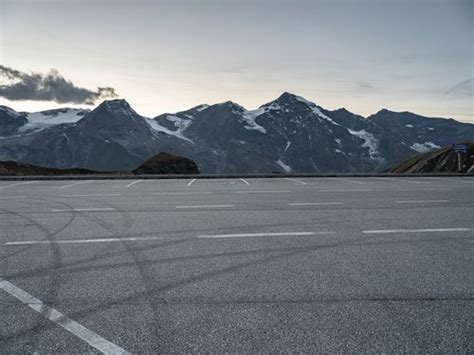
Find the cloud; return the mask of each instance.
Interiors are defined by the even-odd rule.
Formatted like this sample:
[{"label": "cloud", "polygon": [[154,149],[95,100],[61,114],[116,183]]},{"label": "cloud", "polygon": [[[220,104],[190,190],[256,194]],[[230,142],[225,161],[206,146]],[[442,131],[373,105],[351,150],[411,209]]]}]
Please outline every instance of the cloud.
[{"label": "cloud", "polygon": [[374,89],[375,87],[375,85],[371,83],[367,82],[358,82],[357,84],[360,88],[365,89]]},{"label": "cloud", "polygon": [[469,78],[458,83],[447,90],[445,92],[446,95],[465,96],[471,97],[474,96],[474,78]]},{"label": "cloud", "polygon": [[0,96],[10,100],[24,100],[47,101],[53,101],[59,103],[63,103],[86,104],[91,105],[100,99],[116,97],[117,95],[114,88],[108,87],[100,87],[95,91],[75,86],[71,81],[64,78],[58,71],[53,69],[48,74],[34,73],[26,73],[7,67],[0,65]]}]

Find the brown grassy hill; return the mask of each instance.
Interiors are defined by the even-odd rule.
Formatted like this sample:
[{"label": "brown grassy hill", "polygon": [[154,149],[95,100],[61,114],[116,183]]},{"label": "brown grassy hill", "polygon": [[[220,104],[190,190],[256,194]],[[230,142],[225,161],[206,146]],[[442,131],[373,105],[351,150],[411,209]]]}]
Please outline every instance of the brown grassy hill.
[{"label": "brown grassy hill", "polygon": [[199,170],[196,164],[193,160],[183,157],[174,155],[167,153],[161,153],[144,162],[143,164],[133,171],[133,173],[138,175],[143,174],[199,174]]},{"label": "brown grassy hill", "polygon": [[100,172],[92,170],[75,168],[67,169],[60,169],[43,167],[25,163],[10,161],[0,161],[0,176],[57,176],[80,175],[131,175],[154,174],[199,174],[198,168],[195,162],[187,158],[173,155],[166,153],[160,153],[146,161],[136,169],[132,171],[114,172]]},{"label": "brown grassy hill", "polygon": [[40,175],[46,176],[59,175],[77,175],[97,174],[99,173],[91,170],[83,169],[59,169],[42,167],[30,164],[23,163],[11,161],[0,161],[0,176],[17,176]]},{"label": "brown grassy hill", "polygon": [[[416,155],[390,170],[391,173],[458,173],[458,159],[457,155],[451,147],[449,146]],[[474,164],[474,142],[461,142],[469,145],[469,148],[467,154],[461,155],[461,163],[462,167],[461,172],[467,173]]]}]

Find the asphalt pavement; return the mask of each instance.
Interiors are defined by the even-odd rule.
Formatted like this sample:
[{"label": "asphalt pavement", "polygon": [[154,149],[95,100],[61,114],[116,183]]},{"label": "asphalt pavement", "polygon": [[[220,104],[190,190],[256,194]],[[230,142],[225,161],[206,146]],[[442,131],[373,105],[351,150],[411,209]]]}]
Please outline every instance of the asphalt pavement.
[{"label": "asphalt pavement", "polygon": [[0,181],[0,353],[243,353],[347,353],[403,353],[474,353],[474,179],[469,177],[350,177],[339,178],[306,178],[34,181]]}]

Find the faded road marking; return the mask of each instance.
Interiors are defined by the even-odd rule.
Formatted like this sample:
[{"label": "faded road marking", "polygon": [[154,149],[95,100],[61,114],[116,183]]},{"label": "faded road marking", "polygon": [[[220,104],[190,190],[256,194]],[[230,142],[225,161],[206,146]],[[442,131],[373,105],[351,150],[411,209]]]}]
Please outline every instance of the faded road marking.
[{"label": "faded road marking", "polygon": [[243,194],[249,194],[266,193],[289,193],[292,191],[290,190],[244,190],[242,191],[237,191],[234,193]]},{"label": "faded road marking", "polygon": [[244,184],[249,185],[251,184],[246,180],[242,178],[240,178],[240,179]]},{"label": "faded road marking", "polygon": [[0,288],[32,309],[41,314],[51,321],[55,323],[90,345],[99,351],[105,354],[129,354],[129,352],[117,345],[109,341],[71,319],[55,309],[45,304],[41,301],[25,291],[17,287],[11,283],[1,278],[0,279]]},{"label": "faded road marking", "polygon": [[235,205],[227,204],[229,205],[198,205],[180,206],[176,206],[176,209],[181,209],[204,208],[226,208],[235,207]]},{"label": "faded road marking", "polygon": [[96,211],[111,211],[115,209],[113,208],[79,208],[77,209],[54,209],[50,211],[53,212],[79,212]]},{"label": "faded road marking", "polygon": [[379,234],[400,233],[422,233],[443,232],[459,232],[470,231],[470,229],[468,228],[437,228],[433,229],[404,229],[382,230],[364,230],[363,233],[368,234]]},{"label": "faded road marking", "polygon": [[310,206],[327,205],[341,205],[346,204],[343,202],[302,202],[298,203],[289,203],[290,206]]},{"label": "faded road marking", "polygon": [[302,181],[290,178],[284,178],[285,180],[293,182],[304,185],[307,185],[307,183]]},{"label": "faded road marking", "polygon": [[200,239],[215,238],[238,238],[255,237],[278,236],[302,236],[323,235],[334,234],[334,232],[270,232],[266,233],[255,233],[233,234],[228,234],[206,235],[201,235],[195,236]]},{"label": "faded road marking", "polygon": [[66,185],[59,187],[59,189],[63,189],[76,186],[79,185],[88,183],[94,181],[92,180],[86,180],[88,181],[83,181],[71,184]]},{"label": "faded road marking", "polygon": [[78,194],[74,195],[60,195],[56,197],[64,197],[68,198],[79,197],[108,197],[119,196],[122,194]]},{"label": "faded road marking", "polygon": [[137,180],[133,182],[128,184],[129,185],[126,185],[127,188],[139,183],[143,181],[144,180]]},{"label": "faded road marking", "polygon": [[210,192],[204,191],[206,192],[166,192],[152,193],[152,195],[194,195],[207,194],[211,194],[214,192]]},{"label": "faded road marking", "polygon": [[15,184],[4,185],[0,186],[0,188],[10,187],[22,185],[31,184],[36,182],[38,181],[27,181],[29,182],[13,183]]},{"label": "faded road marking", "polygon": [[119,238],[113,237],[115,238],[108,238],[86,239],[62,240],[57,240],[49,241],[51,240],[33,241],[27,241],[7,242],[4,244],[5,246],[26,245],[49,244],[71,244],[94,243],[105,243],[112,242],[135,241],[139,241],[160,240],[164,237],[129,237]]},{"label": "faded road marking", "polygon": [[405,200],[403,201],[396,201],[396,203],[401,204],[409,204],[426,203],[446,203],[450,201],[448,200]]},{"label": "faded road marking", "polygon": [[316,190],[319,192],[366,192],[373,191],[370,189],[326,189],[322,190]]},{"label": "faded road marking", "polygon": [[344,182],[348,182],[358,184],[365,184],[365,182],[358,181],[349,179],[341,178],[328,178],[328,179],[340,181]]}]

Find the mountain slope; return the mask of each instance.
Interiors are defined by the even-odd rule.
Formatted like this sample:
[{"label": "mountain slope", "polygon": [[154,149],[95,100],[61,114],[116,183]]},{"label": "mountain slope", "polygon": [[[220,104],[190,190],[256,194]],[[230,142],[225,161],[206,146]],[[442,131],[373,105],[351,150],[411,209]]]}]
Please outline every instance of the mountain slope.
[{"label": "mountain slope", "polygon": [[[395,167],[389,171],[393,173],[458,173],[458,157],[456,152],[449,146],[418,154]],[[467,153],[461,155],[461,172],[472,172],[474,164],[474,142],[465,142],[469,148]]]},{"label": "mountain slope", "polygon": [[299,96],[284,92],[280,97],[252,111],[230,101],[213,105],[201,105],[182,112],[161,115],[151,119],[137,114],[125,100],[105,101],[92,111],[68,109],[45,111],[38,113],[19,113],[9,108],[0,107],[0,160],[17,160],[50,167],[65,168],[79,167],[102,171],[135,169],[143,160],[164,151],[194,159],[203,173],[333,172],[361,172],[382,171],[421,151],[447,145],[458,141],[474,139],[474,125],[462,123],[449,119],[429,118],[406,112],[392,112],[384,109],[367,118],[352,113],[344,109],[327,110]]}]

